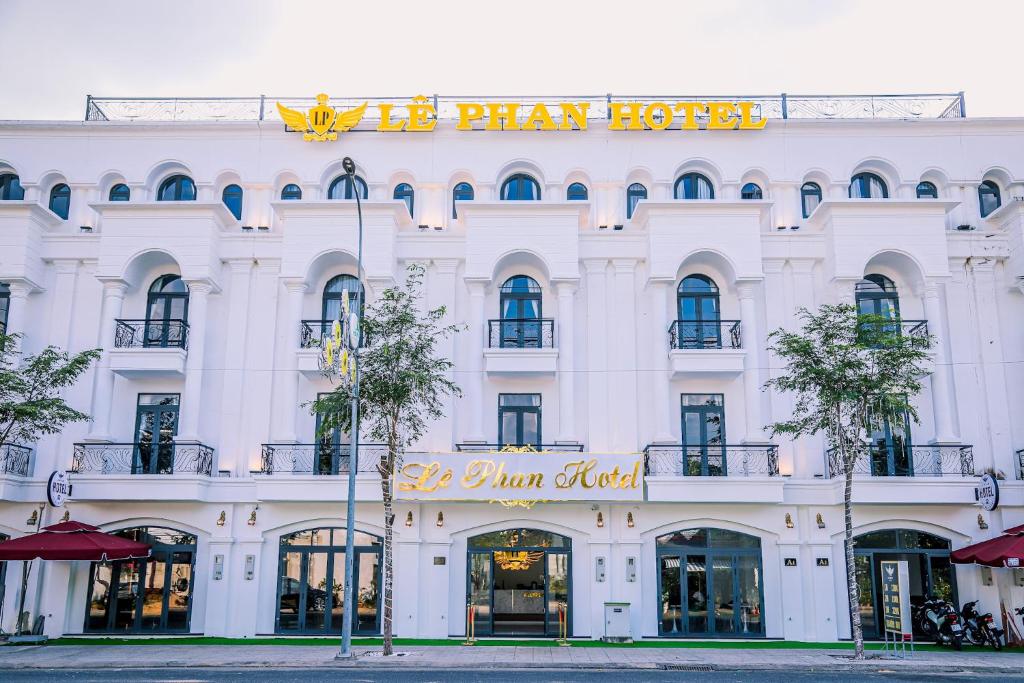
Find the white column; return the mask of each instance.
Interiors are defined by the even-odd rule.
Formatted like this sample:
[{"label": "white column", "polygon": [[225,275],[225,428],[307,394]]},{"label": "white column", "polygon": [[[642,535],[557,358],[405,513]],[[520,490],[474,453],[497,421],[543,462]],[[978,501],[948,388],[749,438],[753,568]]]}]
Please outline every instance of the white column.
[{"label": "white column", "polygon": [[608,450],[611,446],[607,419],[608,411],[607,339],[609,333],[607,327],[606,275],[607,259],[593,259],[584,261],[586,274],[587,328],[587,364],[588,420],[587,439],[588,449],[593,451]]},{"label": "white column", "polygon": [[558,442],[576,442],[574,390],[575,384],[574,349],[575,309],[575,292],[578,285],[575,281],[557,282],[558,308],[558,337],[556,345],[559,355],[558,361],[559,417]]},{"label": "white column", "polygon": [[280,443],[297,443],[296,424],[297,402],[299,376],[298,371],[298,352],[301,339],[300,330],[304,297],[308,287],[302,280],[289,280],[284,282],[287,293],[287,319],[286,317],[284,371],[286,376],[281,384],[281,398],[277,410],[277,423],[274,441]]},{"label": "white column", "polygon": [[245,343],[239,345],[239,341],[248,339],[250,281],[253,265],[253,258],[228,260],[230,275],[226,317],[225,350],[223,356],[224,370],[222,384],[222,398],[217,457],[220,469],[230,468],[239,476],[247,475],[249,462],[242,452],[247,445],[242,424],[243,401],[238,398],[245,395],[244,388]]},{"label": "white column", "polygon": [[[434,261],[435,277],[429,292],[431,308],[445,307],[445,313],[440,325],[449,325],[456,321],[455,300],[455,278],[459,261],[454,259],[439,259]],[[444,414],[435,427],[434,448],[442,451],[451,449],[457,437],[459,427],[456,400],[447,395],[443,400]],[[457,358],[457,345],[462,343],[463,334],[455,334],[441,341],[439,348],[442,356],[456,363],[455,370],[459,369]],[[461,377],[456,373],[452,379],[459,385],[463,384]]]},{"label": "white column", "polygon": [[616,349],[612,366],[612,394],[617,398],[616,418],[613,425],[614,443],[615,450],[631,452],[639,449],[637,422],[638,418],[636,373],[637,365],[636,332],[635,259],[613,259],[616,321],[613,327]]},{"label": "white column", "polygon": [[927,283],[923,293],[925,314],[928,324],[928,332],[933,338],[932,345],[935,367],[931,377],[931,384],[935,426],[934,443],[957,443],[959,439],[959,431],[954,423],[954,416],[952,403],[953,385],[948,344],[946,340],[944,307],[940,298],[940,286],[936,283]]},{"label": "white column", "polygon": [[9,285],[9,295],[6,334],[22,333],[21,349],[28,349],[27,341],[29,336],[27,332],[27,298],[34,288],[29,284],[22,281],[11,281]]},{"label": "white column", "polygon": [[116,320],[121,315],[124,298],[128,284],[120,279],[103,282],[103,297],[101,306],[99,344],[104,353],[95,372],[91,409],[92,427],[87,437],[88,441],[111,441],[110,418],[113,396],[114,376],[110,368],[110,353],[114,346],[116,327]]},{"label": "white column", "polygon": [[467,441],[485,441],[483,426],[484,381],[483,360],[484,338],[488,333],[484,311],[485,297],[485,282],[476,280],[466,281],[470,297],[468,326],[469,342],[468,346],[469,356],[468,366],[470,373],[465,383],[466,395],[470,417],[467,433],[465,437]]},{"label": "white column", "polygon": [[657,443],[670,443],[674,440],[670,425],[671,418],[670,409],[673,404],[671,399],[668,362],[669,344],[669,326],[675,323],[669,319],[669,294],[673,280],[652,280],[649,284],[653,309],[652,322],[650,359],[653,381],[654,436],[653,441]]},{"label": "white column", "polygon": [[[815,308],[814,261],[810,259],[790,259],[792,275],[791,306],[787,315],[786,326],[791,329],[796,329],[799,323],[795,313],[802,307],[812,312]],[[823,472],[824,462],[820,445],[822,441],[821,437],[804,437],[797,438],[794,444],[794,476],[798,478],[810,478]],[[792,396],[788,400],[792,403]]]},{"label": "white column", "polygon": [[186,374],[184,390],[180,405],[180,420],[177,441],[200,441],[199,428],[199,419],[202,400],[205,342],[207,318],[208,296],[212,290],[212,285],[208,281],[195,280],[186,282],[189,288],[189,312],[188,347],[186,363]]},{"label": "white column", "polygon": [[[975,305],[978,319],[977,340],[979,352],[976,362],[980,367],[986,407],[983,419],[987,421],[987,433],[993,467],[1011,477],[1015,470],[1013,459],[1014,452],[1011,436],[1009,405],[1000,325],[1000,314],[997,304],[998,298],[993,261],[985,259],[977,260],[971,258],[971,272],[975,285]],[[977,461],[979,453],[975,453],[976,468],[981,469],[986,465]]]},{"label": "white column", "polygon": [[67,349],[70,344],[71,323],[75,306],[76,283],[79,264],[77,259],[65,260],[54,260],[54,267],[56,272],[53,289],[54,298],[51,310],[50,328],[48,334],[48,343]]},{"label": "white column", "polygon": [[744,380],[746,432],[745,442],[750,443],[763,442],[765,438],[763,427],[758,361],[761,336],[758,332],[757,311],[755,299],[756,285],[751,283],[745,283],[738,286],[738,291],[741,307],[741,330],[744,349]]}]

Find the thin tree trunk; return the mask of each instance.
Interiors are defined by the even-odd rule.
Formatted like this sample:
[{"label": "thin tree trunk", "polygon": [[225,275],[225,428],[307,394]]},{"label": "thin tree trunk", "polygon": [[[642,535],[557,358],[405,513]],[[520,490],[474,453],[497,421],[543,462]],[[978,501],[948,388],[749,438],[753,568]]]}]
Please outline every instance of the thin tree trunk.
[{"label": "thin tree trunk", "polygon": [[[385,529],[383,548],[383,560],[384,564],[382,633],[383,637],[383,656],[393,655],[393,523],[394,519],[391,480],[392,475],[391,467],[381,467],[382,498],[384,507]],[[397,443],[393,437],[388,444],[388,462],[392,464],[397,461]]]},{"label": "thin tree trunk", "polygon": [[845,467],[844,506],[845,535],[844,540],[852,635],[855,646],[854,658],[859,660],[864,658],[864,644],[859,599],[859,590],[856,573],[853,539],[852,506],[852,494],[853,474],[856,452],[852,457],[843,457]]}]

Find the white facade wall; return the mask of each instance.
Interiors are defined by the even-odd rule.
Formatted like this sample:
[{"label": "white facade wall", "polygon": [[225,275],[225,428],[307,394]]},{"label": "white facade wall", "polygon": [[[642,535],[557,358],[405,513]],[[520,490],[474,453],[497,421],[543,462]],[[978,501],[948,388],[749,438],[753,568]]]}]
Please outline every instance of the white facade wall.
[{"label": "white facade wall", "polygon": [[[922,424],[912,426],[914,444],[970,444],[977,473],[992,467],[1004,476],[1000,509],[983,513],[974,502],[975,477],[864,477],[854,485],[856,533],[889,528],[917,529],[949,539],[955,549],[1024,522],[1024,490],[1016,448],[1024,448],[1024,297],[1019,284],[1024,274],[1024,119],[924,121],[771,121],[763,131],[643,132],[457,132],[444,122],[429,134],[345,133],[337,144],[306,144],[277,124],[0,123],[0,171],[19,174],[26,199],[0,202],[0,281],[11,288],[9,331],[22,333],[29,352],[52,343],[75,351],[102,346],[104,359],[66,394],[70,403],[94,416],[34,445],[29,476],[0,475],[0,533],[21,536],[53,469],[71,469],[75,443],[132,441],[138,393],[181,393],[180,436],[213,446],[217,476],[74,473],[73,518],[111,529],[149,525],[176,528],[198,536],[190,632],[245,637],[275,632],[279,537],[306,528],[343,525],[344,477],[259,476],[262,444],[312,443],[315,424],[304,404],[331,386],[315,372],[315,351],[299,350],[299,321],[320,318],[322,288],[332,275],[355,273],[356,206],[325,198],[343,155],[354,157],[366,182],[364,264],[369,299],[402,278],[408,262],[427,266],[426,298],[468,329],[448,345],[464,395],[416,448],[443,452],[467,441],[496,442],[498,393],[541,393],[544,443],[577,442],[593,452],[635,452],[654,442],[679,443],[681,393],[723,393],[729,444],[777,443],[781,477],[650,477],[646,502],[635,504],[540,504],[528,510],[469,503],[397,504],[395,632],[406,637],[441,637],[465,633],[466,539],[481,532],[520,526],[554,531],[572,538],[572,633],[600,638],[604,600],[630,601],[634,637],[658,636],[657,535],[702,526],[740,531],[760,538],[767,637],[826,641],[847,636],[840,483],[827,477],[822,439],[771,440],[763,426],[787,415],[789,399],[759,390],[780,365],[765,349],[769,330],[794,325],[797,308],[853,300],[854,284],[868,273],[884,274],[898,286],[902,318],[924,320],[938,340],[935,369],[918,401]],[[190,285],[189,348],[114,352],[114,319],[145,317],[147,289],[156,276],[177,273]],[[666,330],[676,315],[676,286],[694,272],[710,276],[721,289],[721,318],[741,320],[743,349],[670,350]],[[500,352],[486,346],[487,320],[499,317],[499,287],[516,273],[532,276],[542,287],[544,317],[555,319],[555,348],[541,353]],[[28,603],[50,634],[82,633],[89,573],[87,563],[50,563],[30,585]],[[960,600],[981,598],[984,610],[998,612],[998,599],[1024,601],[1008,570],[996,570],[996,586],[984,586],[975,567],[956,569]],[[379,482],[367,473],[358,478],[357,528],[382,534]],[[501,181],[516,171],[532,174],[544,190],[539,202],[498,202]],[[673,181],[688,170],[704,173],[715,185],[714,201],[673,200]],[[860,170],[876,173],[888,184],[889,200],[848,200],[848,179]],[[155,202],[160,181],[175,173],[189,174],[199,189],[195,202]],[[1004,206],[986,219],[979,216],[977,185],[984,179],[998,183]],[[50,188],[61,181],[72,187],[70,218],[63,222],[45,208]],[[809,179],[821,185],[825,201],[807,220],[800,213],[800,186]],[[21,566],[10,563],[3,628],[13,625]],[[244,189],[243,219],[236,221],[219,200],[229,182]],[[452,218],[451,190],[461,180],[473,184],[477,197]],[[650,196],[627,220],[624,188],[642,182]],[[415,188],[415,216],[390,196],[398,181]],[[566,186],[576,180],[588,185],[589,202],[564,202]],[[914,187],[924,178],[938,185],[939,200],[917,200]],[[740,201],[740,187],[751,180],[763,187],[763,201]],[[107,202],[110,187],[120,181],[132,188],[128,203]],[[302,201],[278,201],[287,182],[301,185]],[[627,556],[638,559],[637,581],[623,579]],[[224,578],[213,581],[212,557],[225,555]],[[606,581],[595,581],[595,558],[608,558]],[[255,557],[255,577],[243,577],[246,555]],[[57,521],[60,511],[45,509],[45,523]]]}]

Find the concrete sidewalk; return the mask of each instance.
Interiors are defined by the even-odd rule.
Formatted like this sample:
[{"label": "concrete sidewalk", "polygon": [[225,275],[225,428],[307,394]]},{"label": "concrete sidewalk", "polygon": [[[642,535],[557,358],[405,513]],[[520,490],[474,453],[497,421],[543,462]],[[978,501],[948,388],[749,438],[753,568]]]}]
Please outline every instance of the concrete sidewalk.
[{"label": "concrete sidewalk", "polygon": [[1024,652],[996,652],[971,648],[959,653],[951,651],[917,652],[909,659],[891,659],[870,651],[866,661],[854,662],[850,650],[802,649],[626,648],[502,646],[406,646],[395,648],[398,656],[383,658],[378,647],[355,647],[358,657],[353,661],[335,661],[335,646],[241,645],[63,645],[59,646],[0,646],[0,669],[83,669],[172,667],[257,667],[261,668],[326,667],[378,669],[520,669],[524,668],[723,671],[761,670],[784,671],[833,671],[941,673],[961,672],[1004,673],[1013,678],[1024,677]]}]

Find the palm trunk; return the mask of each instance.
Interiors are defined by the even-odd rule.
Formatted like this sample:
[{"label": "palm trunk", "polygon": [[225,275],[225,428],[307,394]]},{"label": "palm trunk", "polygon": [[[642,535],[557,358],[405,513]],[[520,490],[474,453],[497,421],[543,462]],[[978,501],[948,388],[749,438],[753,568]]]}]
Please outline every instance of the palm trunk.
[{"label": "palm trunk", "polygon": [[864,658],[864,644],[859,599],[859,590],[856,573],[853,539],[852,506],[852,490],[854,463],[856,456],[855,450],[853,456],[848,458],[844,452],[843,462],[845,466],[844,505],[845,534],[844,541],[852,635],[855,647],[854,658],[859,660]]},{"label": "palm trunk", "polygon": [[397,444],[395,439],[391,439],[388,445],[388,467],[382,469],[381,474],[382,496],[384,508],[385,528],[383,547],[383,608],[382,625],[383,647],[383,656],[393,655],[393,577],[394,573],[393,560],[393,526],[392,471],[397,455]]}]

